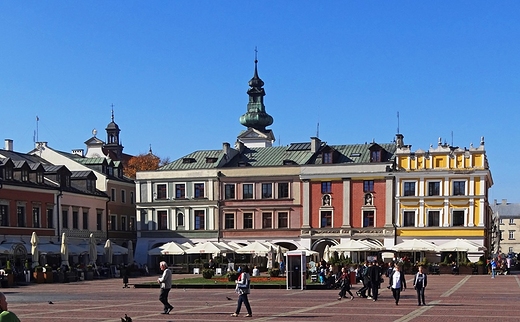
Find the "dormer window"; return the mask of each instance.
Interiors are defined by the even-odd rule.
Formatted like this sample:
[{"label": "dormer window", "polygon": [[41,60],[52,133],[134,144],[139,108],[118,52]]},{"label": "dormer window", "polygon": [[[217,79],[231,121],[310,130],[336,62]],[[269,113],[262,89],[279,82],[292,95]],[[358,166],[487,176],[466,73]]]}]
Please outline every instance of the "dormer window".
[{"label": "dormer window", "polygon": [[108,175],[113,176],[114,171],[113,173],[113,167],[109,167],[107,168],[108,172]]},{"label": "dormer window", "polygon": [[197,161],[193,158],[183,158],[183,163],[185,164],[194,163]]},{"label": "dormer window", "polygon": [[381,150],[374,150],[372,151],[371,152],[371,162],[381,162],[381,154],[382,156]]},{"label": "dormer window", "polygon": [[42,179],[44,179],[44,175],[42,171],[37,171],[36,174],[36,181],[38,184],[42,184],[44,180]]},{"label": "dormer window", "polygon": [[29,177],[29,173],[27,169],[22,169],[21,172],[21,181],[26,182],[28,181]]},{"label": "dormer window", "polygon": [[206,163],[216,163],[218,159],[219,158],[213,157],[207,157],[206,159]]},{"label": "dormer window", "polygon": [[333,155],[332,151],[327,151],[329,152],[323,152],[322,156],[322,160],[323,164],[332,164],[333,162]]},{"label": "dormer window", "polygon": [[13,178],[13,171],[12,167],[5,167],[5,175],[4,179],[7,180],[12,180]]},{"label": "dormer window", "polygon": [[87,178],[86,183],[87,191],[92,192],[94,191],[94,184],[93,180],[88,180]]}]

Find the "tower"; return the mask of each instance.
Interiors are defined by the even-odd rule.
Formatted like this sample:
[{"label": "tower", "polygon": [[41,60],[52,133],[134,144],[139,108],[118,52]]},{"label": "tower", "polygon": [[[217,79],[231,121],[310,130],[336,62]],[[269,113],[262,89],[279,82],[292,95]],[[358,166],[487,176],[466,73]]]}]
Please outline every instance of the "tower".
[{"label": "tower", "polygon": [[114,111],[112,105],[112,109],[111,122],[106,126],[107,140],[103,147],[110,158],[114,160],[121,160],[122,156],[122,152],[124,147],[121,144],[119,136],[120,132],[120,128],[114,121]]}]

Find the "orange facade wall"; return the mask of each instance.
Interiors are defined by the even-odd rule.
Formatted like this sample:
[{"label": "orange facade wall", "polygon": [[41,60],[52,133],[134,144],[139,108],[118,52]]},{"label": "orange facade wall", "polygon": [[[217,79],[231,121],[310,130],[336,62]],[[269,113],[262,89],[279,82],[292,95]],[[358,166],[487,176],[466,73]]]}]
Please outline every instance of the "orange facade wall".
[{"label": "orange facade wall", "polygon": [[[363,180],[351,181],[351,192],[352,196],[351,201],[351,226],[355,228],[362,228],[362,215],[364,207],[365,193],[363,190]],[[375,227],[383,227],[385,223],[386,203],[386,180],[374,180],[374,191],[372,192],[373,200],[373,205],[375,208]]]},{"label": "orange facade wall", "polygon": [[[342,216],[343,212],[343,181],[332,181],[331,186],[331,208],[333,213],[332,220],[333,227],[341,227],[343,224]],[[322,199],[323,195],[321,191],[321,182],[315,181],[317,182],[310,182],[310,223],[311,227],[316,228],[320,228],[320,210],[322,210]],[[303,196],[304,200],[307,196]]]}]

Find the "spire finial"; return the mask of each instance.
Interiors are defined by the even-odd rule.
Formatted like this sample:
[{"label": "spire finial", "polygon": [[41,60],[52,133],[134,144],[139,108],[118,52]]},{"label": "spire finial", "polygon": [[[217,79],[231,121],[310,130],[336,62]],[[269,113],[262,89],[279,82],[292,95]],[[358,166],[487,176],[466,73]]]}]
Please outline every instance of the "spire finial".
[{"label": "spire finial", "polygon": [[150,155],[153,154],[152,151],[152,146],[150,143],[149,148],[149,153]]},{"label": "spire finial", "polygon": [[114,105],[112,102],[111,106],[112,110],[111,108],[111,119],[113,123],[114,120]]},{"label": "spire finial", "polygon": [[255,48],[255,65],[258,61],[257,58],[257,54],[258,52],[256,45]]}]

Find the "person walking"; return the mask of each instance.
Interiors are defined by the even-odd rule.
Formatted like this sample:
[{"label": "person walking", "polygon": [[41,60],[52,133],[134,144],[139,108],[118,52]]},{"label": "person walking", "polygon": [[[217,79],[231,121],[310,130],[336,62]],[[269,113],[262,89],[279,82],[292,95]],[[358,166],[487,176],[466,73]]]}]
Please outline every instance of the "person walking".
[{"label": "person walking", "polygon": [[350,290],[351,286],[349,273],[347,269],[343,267],[342,266],[341,273],[338,278],[335,282],[340,285],[340,290],[338,300],[340,300],[343,298],[347,298],[346,293],[348,292],[350,296],[350,300],[352,300],[355,298]]},{"label": "person walking", "polygon": [[250,294],[250,281],[249,268],[246,264],[241,270],[241,273],[236,281],[236,285],[235,292],[239,295],[238,297],[237,306],[235,312],[230,316],[238,317],[241,309],[242,303],[244,304],[246,308],[248,313],[247,313],[246,317],[252,317],[252,312],[250,304],[248,298],[248,294]]},{"label": "person walking", "polygon": [[163,272],[162,276],[156,280],[160,285],[160,292],[159,301],[163,304],[164,308],[163,312],[160,314],[168,314],[172,311],[174,307],[168,302],[168,297],[172,284],[172,274],[167,265],[166,261],[160,261],[160,268]]},{"label": "person walking", "polygon": [[364,266],[360,267],[361,273],[360,271],[361,278],[363,285],[364,286],[355,293],[359,296],[363,298],[367,298],[367,290],[369,296],[371,295],[370,280],[368,275],[368,271],[371,266],[371,263],[367,262],[365,262]]},{"label": "person walking", "polygon": [[8,311],[8,307],[7,309],[8,304],[5,296],[4,293],[0,292],[0,322],[20,322],[19,318],[12,312]]},{"label": "person walking", "polygon": [[392,271],[389,275],[389,286],[392,292],[393,297],[395,301],[395,304],[398,305],[400,298],[400,293],[406,289],[406,280],[403,272],[400,271],[400,267],[399,265],[395,265]]},{"label": "person walking", "polygon": [[369,268],[368,272],[372,294],[371,294],[373,302],[377,301],[378,297],[379,289],[381,281],[381,269],[378,264],[377,261],[374,261],[372,266]]},{"label": "person walking", "polygon": [[497,262],[495,258],[494,257],[491,261],[491,269],[492,277],[490,278],[495,278],[496,274],[497,266]]},{"label": "person walking", "polygon": [[418,305],[426,305],[424,292],[427,285],[427,277],[426,273],[423,272],[423,266],[419,266],[418,271],[415,275],[414,280],[414,289],[416,290],[417,294]]}]

